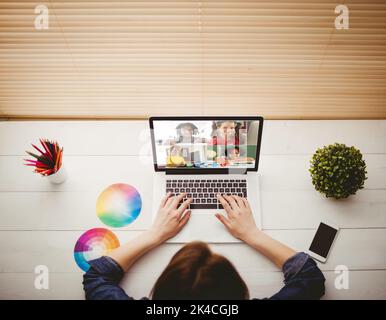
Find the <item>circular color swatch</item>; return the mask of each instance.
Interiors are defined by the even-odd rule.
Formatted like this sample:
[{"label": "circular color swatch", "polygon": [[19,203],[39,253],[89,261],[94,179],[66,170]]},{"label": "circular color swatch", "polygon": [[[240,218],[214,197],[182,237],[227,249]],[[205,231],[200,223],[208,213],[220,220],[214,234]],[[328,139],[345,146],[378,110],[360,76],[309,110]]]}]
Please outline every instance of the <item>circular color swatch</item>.
[{"label": "circular color swatch", "polygon": [[139,215],[141,210],[142,202],[140,194],[133,186],[127,184],[119,183],[118,184],[114,184],[105,189],[98,197],[96,207],[97,215],[102,222],[108,226],[113,227],[122,227],[133,222]]},{"label": "circular color swatch", "polygon": [[88,262],[89,261],[99,258],[107,253],[112,250],[120,246],[119,240],[113,232],[109,230],[102,228],[95,228],[89,230],[82,234],[78,240],[75,245],[74,252],[74,258],[77,264],[82,270],[86,272],[89,270],[90,266]]}]

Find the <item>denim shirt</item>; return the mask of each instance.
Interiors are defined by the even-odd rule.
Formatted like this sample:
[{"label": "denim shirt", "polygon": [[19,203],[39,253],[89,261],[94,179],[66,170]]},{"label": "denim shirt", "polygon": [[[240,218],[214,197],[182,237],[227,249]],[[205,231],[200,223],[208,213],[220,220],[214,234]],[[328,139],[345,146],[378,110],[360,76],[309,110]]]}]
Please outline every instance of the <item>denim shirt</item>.
[{"label": "denim shirt", "polygon": [[[284,285],[282,289],[269,298],[264,298],[273,300],[294,299],[319,299],[324,295],[325,289],[324,285],[325,279],[322,273],[314,261],[307,254],[300,252],[288,259],[283,265],[284,281]],[[87,300],[134,300],[118,285],[125,273],[116,261],[111,258],[105,256],[89,262],[91,268],[85,273],[83,282],[85,294]],[[149,299],[145,297],[140,300]]]}]

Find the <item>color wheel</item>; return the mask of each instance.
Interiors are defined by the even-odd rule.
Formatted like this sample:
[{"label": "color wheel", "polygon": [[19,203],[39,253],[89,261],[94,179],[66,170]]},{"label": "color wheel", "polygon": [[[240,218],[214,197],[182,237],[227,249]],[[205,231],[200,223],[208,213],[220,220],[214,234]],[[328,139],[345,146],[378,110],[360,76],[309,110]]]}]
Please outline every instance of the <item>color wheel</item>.
[{"label": "color wheel", "polygon": [[77,264],[82,270],[86,272],[89,270],[90,266],[87,262],[99,258],[107,253],[112,250],[120,246],[119,240],[113,232],[109,230],[102,228],[95,228],[89,230],[82,234],[78,240],[75,245],[74,252],[74,258]]},{"label": "color wheel", "polygon": [[110,186],[103,191],[99,196],[97,200],[96,211],[99,218],[105,225],[112,227],[122,227],[133,222],[140,214],[142,203],[141,197],[137,189],[130,185],[121,183],[117,183]]}]

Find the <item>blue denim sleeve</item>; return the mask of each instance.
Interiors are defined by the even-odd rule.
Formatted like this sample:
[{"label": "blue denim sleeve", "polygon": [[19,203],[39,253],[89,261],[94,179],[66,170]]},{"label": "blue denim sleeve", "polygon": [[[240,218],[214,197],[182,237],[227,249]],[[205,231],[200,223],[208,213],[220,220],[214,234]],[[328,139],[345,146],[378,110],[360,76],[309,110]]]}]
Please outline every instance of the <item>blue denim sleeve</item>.
[{"label": "blue denim sleeve", "polygon": [[95,260],[89,261],[90,269],[83,275],[83,283],[85,294],[87,300],[132,300],[119,285],[120,280],[123,278],[124,272],[120,266],[111,258],[105,256]]},{"label": "blue denim sleeve", "polygon": [[288,259],[283,265],[284,281],[284,287],[277,293],[270,298],[268,298],[273,300],[294,299],[314,300],[319,299],[325,294],[325,287],[324,285],[325,279],[322,273],[313,259],[309,257],[306,253],[300,252]]}]

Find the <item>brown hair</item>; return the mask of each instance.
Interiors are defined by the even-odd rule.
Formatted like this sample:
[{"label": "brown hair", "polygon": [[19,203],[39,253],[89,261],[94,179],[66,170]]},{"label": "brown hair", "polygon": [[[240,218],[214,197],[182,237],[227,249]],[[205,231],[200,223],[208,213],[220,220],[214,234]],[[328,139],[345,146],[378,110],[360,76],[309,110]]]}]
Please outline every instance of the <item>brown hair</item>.
[{"label": "brown hair", "polygon": [[212,252],[207,244],[202,242],[191,242],[179,250],[173,257],[154,285],[151,294],[152,299],[249,299],[249,294],[248,289],[245,283],[231,262],[227,258]]}]

